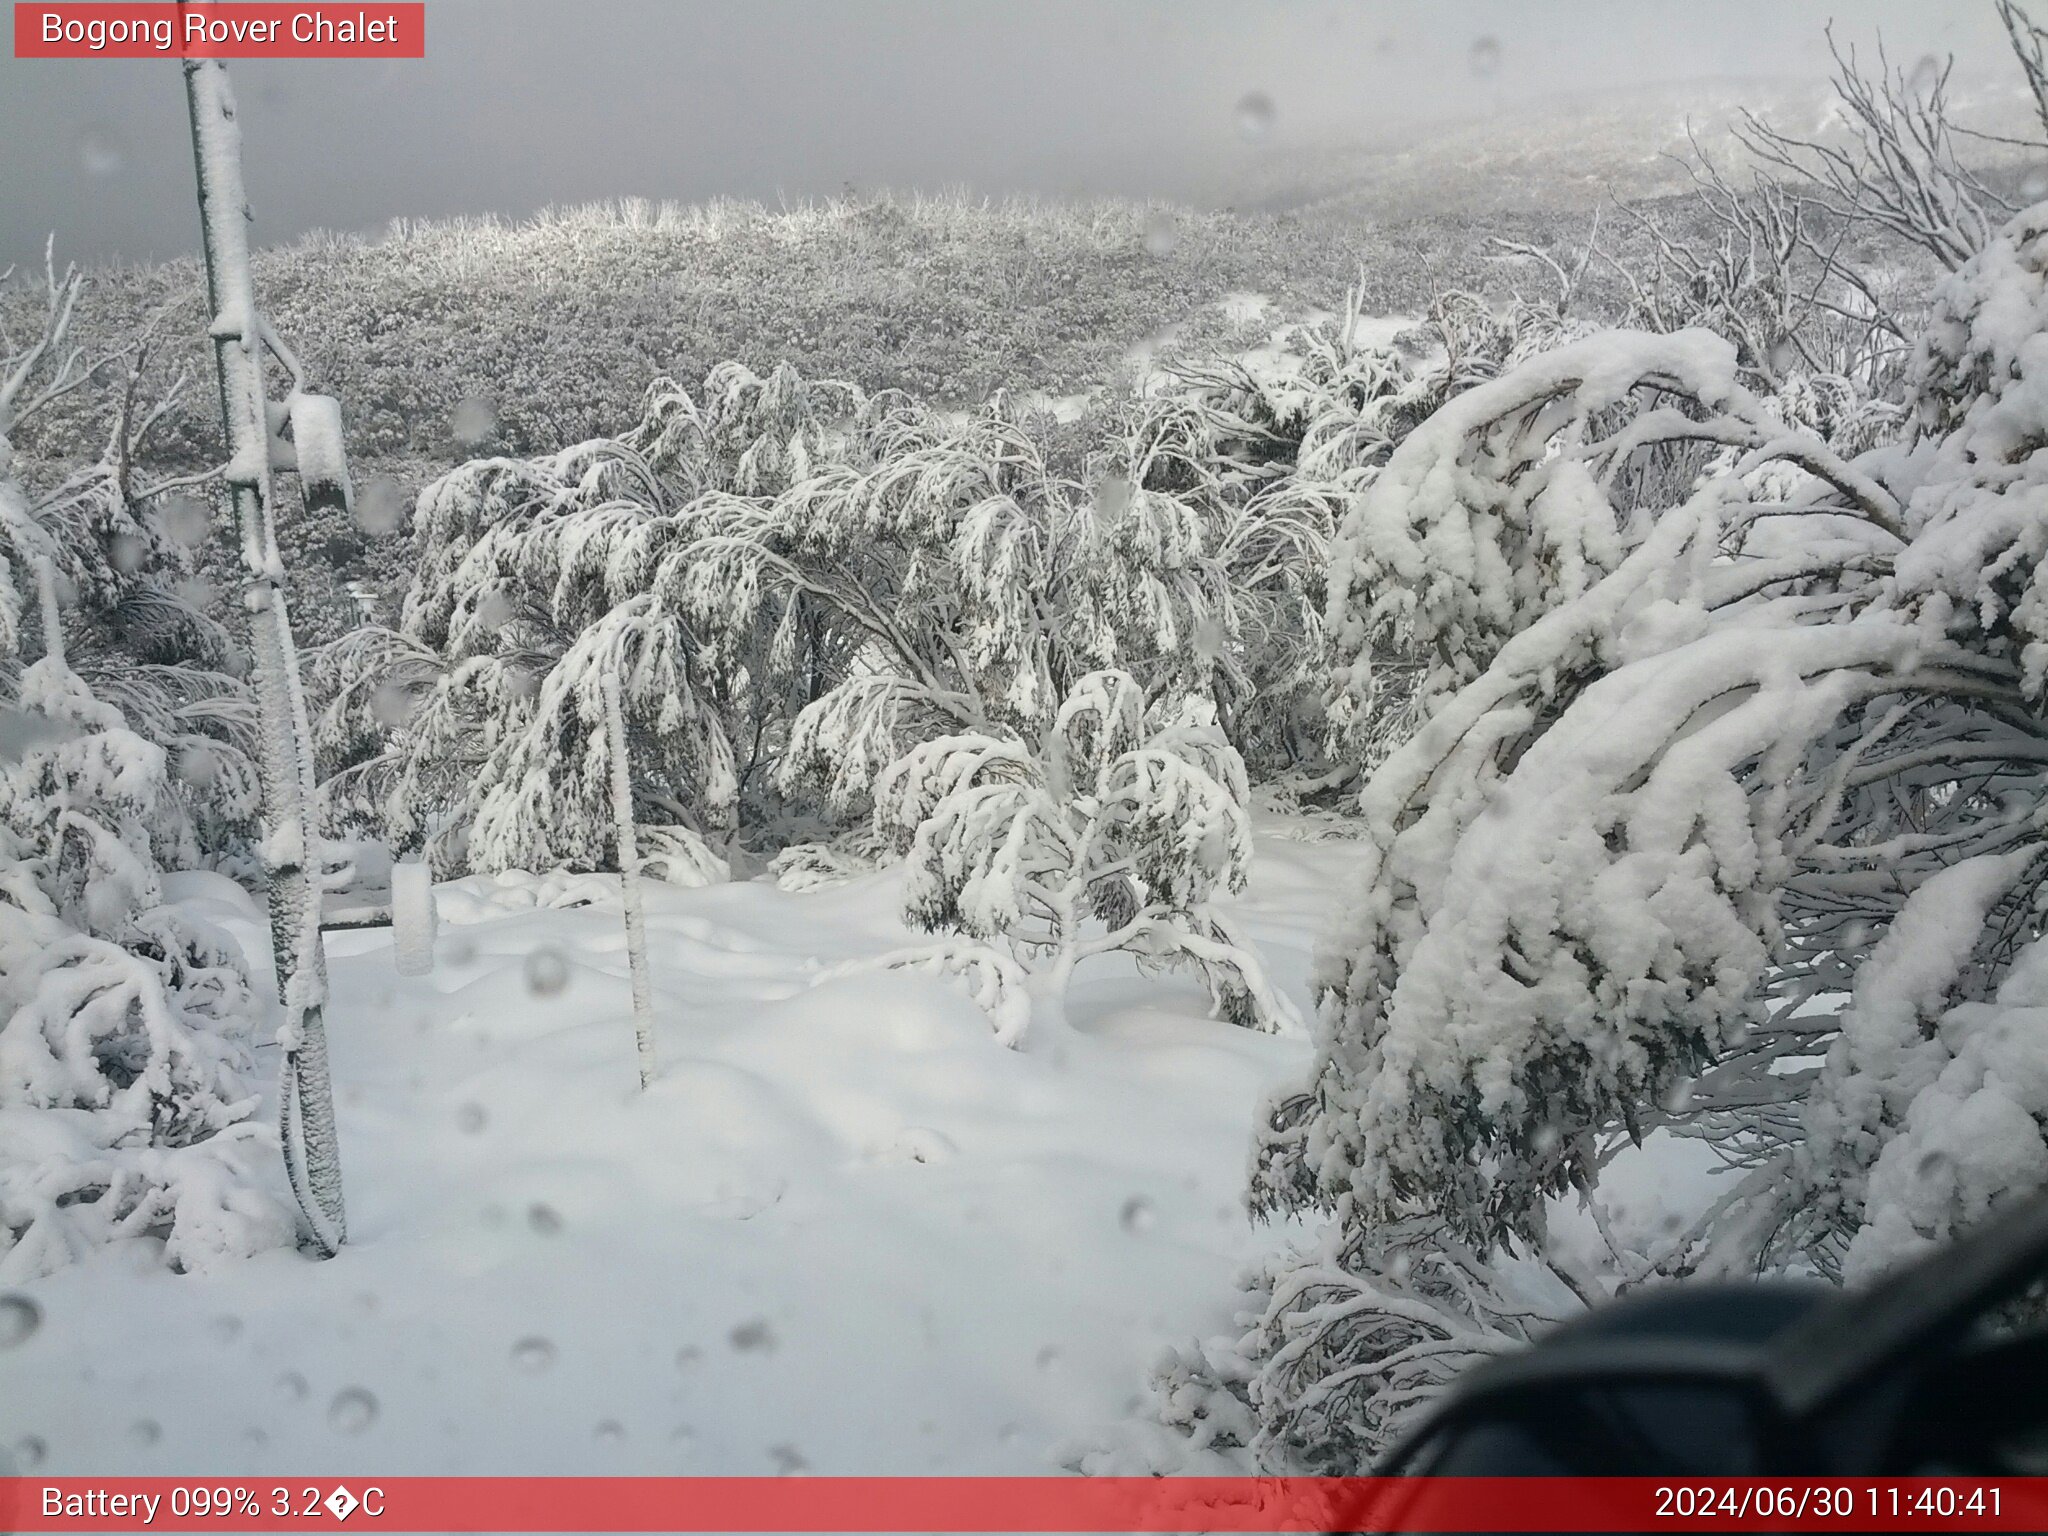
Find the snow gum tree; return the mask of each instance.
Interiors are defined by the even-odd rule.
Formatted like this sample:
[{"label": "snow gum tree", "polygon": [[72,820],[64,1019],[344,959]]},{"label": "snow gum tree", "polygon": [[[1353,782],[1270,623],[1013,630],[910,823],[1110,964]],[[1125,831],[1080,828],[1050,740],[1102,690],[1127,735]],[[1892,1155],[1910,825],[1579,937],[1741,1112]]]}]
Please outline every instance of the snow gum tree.
[{"label": "snow gum tree", "polygon": [[[1942,288],[1910,369],[1909,423],[1897,440],[1850,459],[1784,420],[1742,382],[1733,346],[1703,332],[1603,335],[1565,345],[1453,400],[1398,448],[1338,531],[1331,621],[1354,697],[1372,700],[1383,655],[1412,663],[1416,728],[1374,771],[1360,799],[1369,841],[1360,879],[1318,962],[1323,1001],[1311,1074],[1271,1102],[1253,1187],[1262,1210],[1328,1212],[1327,1239],[1268,1275],[1236,1375],[1262,1448],[1282,1462],[1361,1466],[1434,1384],[1420,1364],[1497,1345],[1593,1289],[1546,1248],[1548,1202],[1570,1193],[1599,1209],[1599,1172],[1620,1148],[1657,1130],[1709,1139],[1731,1166],[1721,1198],[1646,1254],[1616,1257],[1620,1282],[1799,1265],[1853,1278],[1936,1242],[2048,1178],[2048,1038],[2039,1027],[2043,788],[2044,570],[2048,207],[2023,213]],[[1425,1258],[1438,1278],[1420,1325],[1412,1280]]]},{"label": "snow gum tree", "polygon": [[196,1269],[291,1241],[291,1215],[267,1187],[276,1138],[252,1116],[257,1101],[246,1081],[251,1037],[260,1014],[234,944],[164,906],[156,850],[177,818],[177,794],[164,750],[136,734],[56,656],[39,659],[20,673],[10,751],[0,767],[0,1118],[0,1278],[30,1279],[118,1237],[156,1236],[173,1268]]},{"label": "snow gum tree", "polygon": [[1207,984],[1220,1017],[1275,1031],[1293,1023],[1292,1010],[1266,976],[1253,948],[1232,933],[1212,905],[1217,896],[1241,889],[1251,855],[1243,764],[1217,728],[1211,707],[1195,699],[1149,707],[1129,675],[1102,671],[1079,679],[1039,738],[1030,742],[1010,733],[956,734],[922,742],[881,774],[874,791],[876,825],[909,844],[905,915],[914,925],[1005,948],[1029,962],[1038,1013],[1057,1021],[1072,972],[1088,956],[1120,951],[1136,954],[1146,966],[1192,965]]},{"label": "snow gum tree", "polygon": [[[0,1279],[32,1279],[116,1238],[155,1237],[170,1266],[192,1270],[291,1240],[291,1220],[262,1177],[275,1148],[244,1078],[258,1010],[234,944],[165,905],[160,870],[197,861],[202,839],[253,810],[253,784],[232,732],[234,682],[202,667],[171,666],[153,650],[183,630],[188,610],[154,584],[162,552],[127,465],[146,428],[124,407],[105,458],[49,481],[17,457],[10,432],[97,371],[64,346],[79,279],[50,270],[41,334],[9,347],[0,371]],[[74,655],[142,714],[147,734],[81,676]],[[205,750],[210,772],[192,767]]]}]

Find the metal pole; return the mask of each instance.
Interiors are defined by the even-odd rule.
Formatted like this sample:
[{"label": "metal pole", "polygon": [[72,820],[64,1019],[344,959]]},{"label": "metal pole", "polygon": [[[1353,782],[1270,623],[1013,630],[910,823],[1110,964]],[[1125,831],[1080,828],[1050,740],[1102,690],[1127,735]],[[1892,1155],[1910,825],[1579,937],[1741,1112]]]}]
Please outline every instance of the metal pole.
[{"label": "metal pole", "polygon": [[213,339],[229,460],[224,477],[232,503],[243,571],[243,605],[260,722],[263,848],[279,998],[285,1010],[279,1116],[287,1174],[312,1245],[331,1256],[345,1240],[346,1222],[324,1027],[327,986],[319,922],[319,885],[308,866],[313,850],[313,788],[308,726],[272,519],[271,425],[263,373],[264,332],[251,279],[238,123],[225,69],[217,59],[187,58],[183,64],[193,137]]}]

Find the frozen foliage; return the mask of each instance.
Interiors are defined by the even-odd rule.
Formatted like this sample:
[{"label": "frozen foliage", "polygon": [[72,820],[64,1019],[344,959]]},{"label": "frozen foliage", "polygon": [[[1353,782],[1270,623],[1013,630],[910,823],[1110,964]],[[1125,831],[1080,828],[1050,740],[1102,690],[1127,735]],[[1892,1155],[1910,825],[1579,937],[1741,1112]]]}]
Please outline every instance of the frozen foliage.
[{"label": "frozen foliage", "polygon": [[312,691],[325,702],[315,724],[329,814],[343,825],[381,832],[403,849],[428,849],[442,869],[599,868],[613,855],[612,790],[603,701],[607,678],[621,682],[634,784],[660,870],[693,880],[720,868],[701,840],[724,823],[737,786],[722,723],[708,700],[695,644],[655,585],[660,559],[681,537],[662,482],[631,444],[595,443],[543,461],[485,460],[466,466],[423,492],[415,521],[425,558],[398,631],[366,627],[325,649],[313,666]]},{"label": "frozen foliage", "polygon": [[[315,670],[328,807],[347,828],[382,831],[409,847],[433,838],[444,862],[476,813],[473,791],[523,731],[535,692],[588,628],[629,600],[647,604],[642,621],[675,626],[692,682],[683,704],[724,734],[733,775],[696,773],[694,793],[660,785],[671,822],[769,854],[861,816],[876,775],[916,742],[961,732],[1041,734],[1074,682],[1103,667],[1128,671],[1148,693],[1205,698],[1237,751],[1264,773],[1318,765],[1327,747],[1324,560],[1336,512],[1432,408],[1565,328],[1557,313],[1519,304],[1501,315],[1470,295],[1449,294],[1405,353],[1362,340],[1357,295],[1341,320],[1297,332],[1273,368],[1191,367],[1105,405],[1088,444],[1000,398],[965,416],[941,414],[902,395],[722,363],[696,396],[658,380],[632,430],[543,458],[476,460],[427,487],[415,513],[416,572],[397,631],[359,631],[330,647]],[[602,859],[581,819],[546,856]],[[501,869],[510,854],[495,845],[466,856]]]},{"label": "frozen foliage", "polygon": [[[291,1220],[256,1173],[275,1151],[242,1076],[257,1008],[234,946],[165,907],[158,872],[232,850],[253,815],[255,796],[240,686],[202,663],[226,656],[218,632],[163,584],[176,559],[130,466],[160,412],[137,411],[143,352],[131,354],[125,400],[104,455],[88,469],[37,485],[13,452],[10,431],[95,371],[63,348],[78,281],[49,270],[42,333],[0,366],[0,770],[0,1278],[30,1279],[116,1238],[155,1237],[172,1268],[197,1269],[290,1240]],[[198,650],[200,666],[175,657],[184,648]]]},{"label": "frozen foliage", "polygon": [[[1544,1259],[1547,1201],[1574,1190],[1599,1210],[1599,1171],[1619,1146],[1659,1127],[1708,1140],[1731,1167],[1720,1200],[1620,1273],[1621,1280],[1796,1265],[1860,1275],[1935,1241],[2048,1175],[2037,1007],[2042,831],[2043,543],[2048,207],[2024,213],[1946,284],[1911,369],[1910,425],[1900,442],[1849,459],[1771,410],[1740,380],[1734,347],[1705,333],[1607,335],[1565,345],[1451,402],[1398,449],[1340,531],[1331,609],[1354,698],[1372,701],[1382,654],[1414,659],[1419,727],[1373,774],[1360,800],[1369,839],[1362,880],[1320,963],[1325,1000],[1310,1079],[1273,1100],[1254,1183],[1263,1208],[1333,1211],[1337,1236],[1303,1268],[1378,1293],[1384,1235],[1421,1219],[1434,1249],[1494,1264],[1508,1251]],[[1275,1455],[1299,1442],[1327,1463],[1360,1465],[1413,1400],[1386,1367],[1412,1346],[1373,1335],[1395,1311],[1382,1295],[1340,1306],[1277,1281],[1245,1394]],[[1498,1331],[1463,1289],[1438,1299],[1439,1312]],[[1684,444],[1714,452],[1659,462]]]},{"label": "frozen foliage", "polygon": [[[159,836],[178,840],[177,862],[242,863],[254,828],[256,796],[251,709],[236,649],[195,590],[193,557],[175,521],[185,508],[204,516],[180,479],[145,480],[137,464],[181,392],[182,380],[156,392],[147,381],[151,336],[89,364],[66,346],[81,282],[51,267],[45,273],[46,304],[39,332],[11,347],[0,337],[0,651],[0,680],[12,674],[24,656],[59,655],[97,694],[122,709],[129,726],[167,753],[174,774]],[[86,383],[110,373],[122,381],[114,418],[96,458],[67,470],[41,464],[14,450],[11,433]]]},{"label": "frozen foliage", "polygon": [[[906,921],[984,944],[1000,943],[1037,963],[1032,984],[1040,1010],[1058,1019],[1072,972],[1088,956],[1126,950],[1148,966],[1190,964],[1203,976],[1219,1017],[1275,1031],[1294,1018],[1248,944],[1228,930],[1212,904],[1216,895],[1241,890],[1251,850],[1243,766],[1201,702],[1149,708],[1133,678],[1104,671],[1080,678],[1036,742],[1008,734],[952,735],[922,743],[882,772],[874,791],[876,825],[909,842]],[[1017,1033],[1005,1012],[1016,985],[999,969],[972,978],[978,993],[995,988],[1002,1033]],[[936,958],[976,966],[972,951],[957,949]]]},{"label": "frozen foliage", "polygon": [[1155,1411],[1189,1449],[1238,1453],[1229,1470],[1271,1470],[1310,1475],[1357,1475],[1361,1449],[1382,1447],[1398,1432],[1404,1416],[1439,1394],[1463,1369],[1532,1340],[1572,1298],[1529,1278],[1529,1266],[1488,1255],[1445,1233],[1427,1215],[1369,1224],[1355,1220],[1348,1202],[1342,1202],[1312,1243],[1273,1257],[1241,1276],[1239,1322],[1252,1325],[1240,1336],[1222,1336],[1168,1352],[1156,1363],[1151,1382]]},{"label": "frozen foliage", "polygon": [[[486,764],[476,783],[468,861],[478,869],[575,867],[589,849],[617,842],[612,779],[614,764],[624,752],[636,797],[660,808],[696,804],[714,810],[731,800],[732,769],[723,734],[697,703],[681,629],[651,594],[623,602],[582,633],[549,673],[507,747]],[[607,690],[614,688],[627,721],[623,736],[606,729]]]},{"label": "frozen foliage", "polygon": [[1043,733],[1070,687],[1093,670],[1119,665],[1156,693],[1208,699],[1239,748],[1288,755],[1319,744],[1320,568],[1329,510],[1238,456],[1235,428],[1187,397],[1136,400],[1084,464],[1061,460],[1035,423],[998,400],[961,422],[900,397],[726,364],[706,378],[702,403],[662,380],[633,431],[540,460],[477,460],[426,488],[413,519],[420,560],[397,631],[363,630],[329,647],[316,666],[320,747],[331,815],[477,869],[557,862],[592,868],[608,846],[582,778],[535,785],[532,765],[569,747],[562,716],[631,645],[635,791],[661,825],[772,850],[864,814],[875,776],[919,741],[964,732]]},{"label": "frozen foliage", "polygon": [[256,1102],[242,1075],[258,1010],[234,945],[164,907],[154,850],[174,801],[164,751],[137,735],[54,656],[25,668],[14,704],[53,728],[0,769],[0,1068],[0,1276],[19,1280],[46,1273],[99,1244],[137,1235],[163,1238],[163,1260],[177,1269],[196,1269],[291,1241],[291,1220],[260,1174],[275,1155],[275,1137],[250,1117]]}]

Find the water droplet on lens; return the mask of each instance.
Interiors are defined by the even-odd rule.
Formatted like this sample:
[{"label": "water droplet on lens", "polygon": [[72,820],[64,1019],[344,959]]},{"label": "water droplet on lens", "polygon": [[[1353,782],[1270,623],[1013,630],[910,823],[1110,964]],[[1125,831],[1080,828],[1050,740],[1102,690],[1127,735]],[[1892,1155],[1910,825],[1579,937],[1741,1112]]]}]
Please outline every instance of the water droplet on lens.
[{"label": "water droplet on lens", "polygon": [[2023,174],[2020,183],[2020,189],[2023,196],[2031,201],[2038,201],[2048,198],[2048,166],[2030,166]]},{"label": "water droplet on lens", "polygon": [[287,1402],[295,1403],[304,1401],[309,1394],[309,1384],[303,1375],[295,1371],[288,1371],[278,1377],[275,1383],[275,1389],[278,1395]]},{"label": "water droplet on lens", "polygon": [[214,1319],[209,1326],[210,1335],[217,1342],[224,1344],[231,1343],[240,1335],[243,1326],[240,1318],[224,1315]]},{"label": "water droplet on lens", "polygon": [[48,1450],[46,1442],[34,1435],[20,1437],[13,1445],[14,1459],[23,1470],[32,1470],[42,1465],[47,1458]]},{"label": "water droplet on lens", "polygon": [[361,1433],[373,1424],[378,1416],[379,1408],[376,1397],[360,1387],[345,1388],[335,1396],[329,1407],[328,1418],[330,1425],[338,1432],[349,1434]]},{"label": "water droplet on lens", "polygon": [[734,1350],[742,1352],[772,1352],[777,1348],[778,1341],[771,1324],[764,1318],[756,1318],[737,1325],[730,1331],[729,1342]]},{"label": "water droplet on lens", "polygon": [[1468,65],[1474,75],[1483,78],[1490,77],[1498,71],[1502,57],[1502,48],[1498,39],[1491,35],[1483,35],[1473,41],[1468,51]]},{"label": "water droplet on lens", "polygon": [[117,573],[124,575],[133,575],[141,569],[145,561],[147,550],[143,541],[133,534],[119,533],[108,539],[108,561]]},{"label": "water droplet on lens", "polygon": [[566,960],[558,949],[545,945],[530,952],[526,957],[523,968],[525,986],[529,993],[537,997],[549,997],[561,993],[567,985],[568,971]]},{"label": "water droplet on lens", "polygon": [[218,756],[214,749],[207,746],[194,744],[181,748],[174,761],[174,772],[181,781],[195,788],[205,788],[217,778],[220,768]]},{"label": "water droplet on lens", "polygon": [[1155,211],[1147,216],[1143,225],[1142,240],[1145,251],[1154,258],[1163,259],[1173,254],[1181,241],[1179,226],[1172,214],[1162,211]]},{"label": "water droplet on lens", "polygon": [[556,1360],[556,1349],[550,1340],[536,1336],[521,1339],[513,1345],[510,1354],[511,1363],[518,1369],[529,1374],[535,1374],[547,1370]]},{"label": "water droplet on lens", "polygon": [[481,1132],[487,1123],[487,1113],[480,1105],[469,1103],[459,1107],[455,1117],[457,1129],[466,1134],[475,1134]]},{"label": "water droplet on lens", "polygon": [[1936,88],[1940,80],[1942,69],[1940,62],[1934,55],[1928,54],[1921,57],[1913,66],[1908,81],[1909,87],[1914,94],[1921,97],[1929,96]]},{"label": "water droplet on lens", "polygon": [[91,125],[81,131],[77,144],[78,157],[82,166],[88,175],[99,178],[110,177],[119,173],[125,166],[126,154],[120,141],[111,131],[100,125]]},{"label": "water droplet on lens", "polygon": [[1057,1346],[1049,1344],[1038,1349],[1035,1358],[1035,1365],[1042,1370],[1049,1368],[1059,1361],[1061,1353]]},{"label": "water droplet on lens", "polygon": [[595,1426],[594,1435],[598,1441],[610,1443],[622,1443],[626,1437],[624,1426],[614,1419],[606,1419]]},{"label": "water droplet on lens", "polygon": [[1924,1154],[1915,1166],[1915,1177],[1920,1180],[1930,1182],[1952,1180],[1956,1170],[1955,1159],[1945,1151],[1936,1148]]},{"label": "water droplet on lens", "polygon": [[40,1306],[28,1297],[17,1293],[0,1294],[0,1348],[15,1346],[25,1341],[38,1330],[42,1319]]},{"label": "water droplet on lens", "polygon": [[414,697],[408,688],[398,682],[384,682],[376,688],[370,700],[370,712],[379,723],[393,727],[404,724],[410,717],[415,707]]},{"label": "water droplet on lens", "polygon": [[1120,1224],[1125,1232],[1136,1235],[1150,1231],[1156,1223],[1156,1213],[1151,1201],[1143,1196],[1133,1196],[1124,1203],[1120,1213]]},{"label": "water droplet on lens", "polygon": [[516,698],[527,700],[536,696],[540,688],[540,678],[533,672],[523,667],[511,666],[506,669],[505,676],[507,690]]},{"label": "water droplet on lens", "polygon": [[167,537],[183,547],[195,547],[205,542],[211,530],[211,509],[196,497],[184,494],[174,494],[164,501],[158,510],[158,519]]},{"label": "water droplet on lens", "polygon": [[562,1218],[554,1209],[543,1203],[535,1203],[528,1208],[527,1219],[530,1229],[539,1235],[551,1236],[560,1232],[563,1226]]},{"label": "water droplet on lens", "polygon": [[1238,132],[1245,140],[1255,142],[1265,137],[1272,129],[1276,115],[1274,104],[1270,96],[1263,91],[1255,90],[1245,94],[1237,103],[1235,111]]},{"label": "water droplet on lens", "polygon": [[680,1370],[688,1370],[700,1362],[702,1358],[702,1351],[697,1346],[684,1346],[678,1350],[675,1356],[675,1365]]},{"label": "water droplet on lens", "polygon": [[451,429],[456,442],[463,447],[474,447],[493,437],[498,430],[499,420],[494,403],[482,397],[469,397],[460,402],[453,413]]},{"label": "water droplet on lens", "polygon": [[358,529],[373,536],[387,536],[397,531],[404,521],[405,507],[404,493],[397,481],[388,476],[379,475],[371,478],[355,492],[352,509],[352,520]]},{"label": "water droplet on lens", "polygon": [[174,582],[170,589],[173,596],[190,608],[203,613],[213,606],[215,594],[212,584],[203,576],[194,575]]},{"label": "water droplet on lens", "polygon": [[511,599],[504,591],[494,589],[484,595],[475,609],[477,621],[486,628],[494,630],[503,628],[514,617],[514,607]]},{"label": "water droplet on lens", "polygon": [[139,1447],[147,1447],[155,1444],[161,1439],[161,1428],[154,1420],[140,1419],[130,1426],[129,1435],[132,1442]]},{"label": "water droplet on lens", "polygon": [[1129,505],[1132,494],[1132,485],[1129,479],[1121,475],[1112,474],[1103,478],[1097,486],[1094,498],[1096,513],[1103,518],[1114,518],[1121,515]]}]

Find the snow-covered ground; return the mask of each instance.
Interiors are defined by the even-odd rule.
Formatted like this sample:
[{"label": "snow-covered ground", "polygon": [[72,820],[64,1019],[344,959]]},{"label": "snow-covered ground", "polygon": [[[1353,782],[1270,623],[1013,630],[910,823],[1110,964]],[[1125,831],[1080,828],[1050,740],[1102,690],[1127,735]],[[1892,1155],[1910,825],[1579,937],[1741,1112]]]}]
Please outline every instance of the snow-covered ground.
[{"label": "snow-covered ground", "polygon": [[[1225,1329],[1237,1267],[1287,1233],[1251,1227],[1239,1203],[1252,1118],[1264,1086],[1301,1065],[1307,1046],[1208,1021],[1199,988],[1103,959],[1077,980],[1069,1030],[1005,1050],[967,997],[946,980],[890,972],[814,983],[821,968],[902,944],[892,872],[801,895],[760,882],[648,893],[662,1076],[638,1093],[618,905],[533,907],[534,889],[474,879],[443,886],[435,973],[400,979],[386,929],[331,933],[333,1047],[352,1242],[331,1262],[278,1251],[214,1275],[174,1276],[138,1241],[34,1284],[41,1326],[0,1355],[0,1440],[20,1466],[54,1473],[815,1473],[1042,1472],[1137,1409],[1147,1366],[1162,1345]],[[1344,842],[1295,842],[1268,827],[1239,917],[1304,1010],[1308,953],[1353,850]],[[185,875],[173,888],[259,956],[266,947],[257,909],[225,879]]]}]

